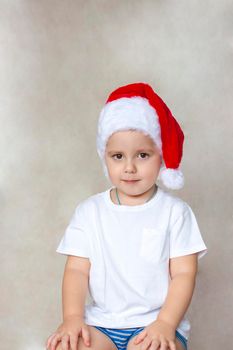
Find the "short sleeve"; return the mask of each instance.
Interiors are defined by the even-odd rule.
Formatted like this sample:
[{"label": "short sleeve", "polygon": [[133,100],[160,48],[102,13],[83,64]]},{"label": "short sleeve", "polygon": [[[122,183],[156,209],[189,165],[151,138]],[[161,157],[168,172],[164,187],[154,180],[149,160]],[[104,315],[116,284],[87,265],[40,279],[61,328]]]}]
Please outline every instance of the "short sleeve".
[{"label": "short sleeve", "polygon": [[67,255],[71,255],[90,258],[88,238],[88,231],[86,225],[85,218],[81,209],[79,205],[75,211],[65,232],[56,250],[56,252]]},{"label": "short sleeve", "polygon": [[197,221],[193,212],[189,205],[186,203],[182,213],[175,222],[171,228],[170,233],[170,258],[196,253],[198,253],[198,259],[204,256],[207,252],[207,248],[204,242],[198,226]]}]

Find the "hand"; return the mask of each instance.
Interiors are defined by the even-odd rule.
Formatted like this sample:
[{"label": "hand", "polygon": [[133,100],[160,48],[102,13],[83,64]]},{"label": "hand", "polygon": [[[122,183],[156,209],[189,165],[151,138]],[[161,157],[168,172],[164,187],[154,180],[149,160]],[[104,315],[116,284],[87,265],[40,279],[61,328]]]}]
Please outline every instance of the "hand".
[{"label": "hand", "polygon": [[56,350],[57,345],[61,340],[61,346],[62,350],[77,350],[78,338],[81,335],[86,346],[90,346],[90,333],[87,326],[84,322],[82,316],[71,316],[65,319],[64,321],[52,335],[47,339],[46,346],[46,350]]},{"label": "hand", "polygon": [[160,320],[156,320],[145,328],[145,329],[136,336],[134,340],[134,345],[138,344],[142,342],[140,350],[147,350],[145,349],[154,350],[168,350],[168,349],[172,350],[176,350],[175,341],[175,328],[173,327],[169,324],[164,321]]}]

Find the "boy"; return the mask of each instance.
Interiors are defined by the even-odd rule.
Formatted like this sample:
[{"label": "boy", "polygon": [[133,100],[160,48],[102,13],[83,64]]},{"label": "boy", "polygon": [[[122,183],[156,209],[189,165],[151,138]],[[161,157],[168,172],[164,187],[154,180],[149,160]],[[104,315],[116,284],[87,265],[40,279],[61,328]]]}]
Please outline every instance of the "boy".
[{"label": "boy", "polygon": [[[136,83],[121,87],[112,92],[100,114],[97,138],[97,150],[103,164],[104,172],[114,186],[103,192],[98,193],[79,203],[56,252],[68,255],[63,281],[63,322],[47,341],[47,349],[78,350],[90,349],[97,350],[167,350],[186,350],[190,328],[190,324],[185,315],[192,298],[197,270],[197,260],[206,254],[207,248],[203,240],[193,212],[187,203],[163,190],[155,182],[159,178],[167,188],[176,189],[183,188],[184,178],[179,166],[181,160],[184,135],[178,123],[164,102],[147,83]],[[88,289],[93,301],[88,305],[84,305]]]}]

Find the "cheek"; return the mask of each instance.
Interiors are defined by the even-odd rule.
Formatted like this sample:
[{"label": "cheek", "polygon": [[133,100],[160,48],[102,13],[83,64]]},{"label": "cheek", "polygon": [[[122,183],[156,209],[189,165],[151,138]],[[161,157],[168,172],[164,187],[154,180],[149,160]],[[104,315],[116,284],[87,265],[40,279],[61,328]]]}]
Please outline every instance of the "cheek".
[{"label": "cheek", "polygon": [[159,153],[155,158],[154,161],[154,165],[156,168],[160,168],[162,164],[162,157]]},{"label": "cheek", "polygon": [[120,165],[117,164],[110,161],[106,163],[110,174],[114,175],[113,176],[118,174],[120,171]]},{"label": "cheek", "polygon": [[141,171],[144,173],[148,175],[149,176],[154,177],[154,175],[158,173],[160,169],[161,165],[161,163],[160,159],[155,159],[157,160],[154,160],[147,164],[147,166]]}]

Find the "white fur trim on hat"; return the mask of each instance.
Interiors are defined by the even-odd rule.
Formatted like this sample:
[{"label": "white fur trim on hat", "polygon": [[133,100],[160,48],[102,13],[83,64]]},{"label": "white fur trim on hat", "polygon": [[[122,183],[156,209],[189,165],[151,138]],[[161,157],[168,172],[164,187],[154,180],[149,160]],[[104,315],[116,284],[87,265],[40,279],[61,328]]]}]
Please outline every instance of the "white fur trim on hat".
[{"label": "white fur trim on hat", "polygon": [[101,159],[104,157],[107,140],[114,132],[122,130],[135,129],[139,130],[150,136],[155,143],[162,154],[161,132],[159,120],[155,109],[151,106],[146,98],[138,97],[133,97],[129,98],[121,98],[107,103],[103,108],[101,112],[98,124],[97,141],[96,141],[98,153]]}]

